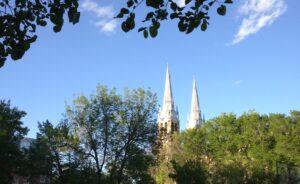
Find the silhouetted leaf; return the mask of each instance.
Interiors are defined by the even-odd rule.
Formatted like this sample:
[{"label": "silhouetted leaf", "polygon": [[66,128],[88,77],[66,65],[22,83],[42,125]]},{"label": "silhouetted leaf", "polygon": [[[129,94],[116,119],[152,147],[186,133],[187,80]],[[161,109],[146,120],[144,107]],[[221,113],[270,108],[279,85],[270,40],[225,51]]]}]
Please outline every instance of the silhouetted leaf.
[{"label": "silhouetted leaf", "polygon": [[120,12],[116,17],[117,18],[123,18],[124,16],[124,14]]},{"label": "silhouetted leaf", "polygon": [[0,57],[0,69],[3,65],[4,66],[6,58],[4,58]]},{"label": "silhouetted leaf", "polygon": [[138,29],[138,32],[144,31],[146,28],[147,27],[142,27]]},{"label": "silhouetted leaf", "polygon": [[223,3],[231,4],[234,2],[231,0],[225,0],[225,2]]},{"label": "silhouetted leaf", "polygon": [[5,49],[4,45],[0,42],[0,55],[4,55],[5,51]]},{"label": "silhouetted leaf", "polygon": [[154,12],[149,12],[146,17],[146,21],[147,20],[151,19],[154,15]]},{"label": "silhouetted leaf", "polygon": [[148,31],[146,30],[143,31],[144,38],[148,38]]},{"label": "silhouetted leaf", "polygon": [[210,6],[212,6],[215,2],[216,1],[212,1],[207,4]]},{"label": "silhouetted leaf", "polygon": [[207,29],[207,21],[206,23],[205,19],[201,25],[201,30],[204,31]]},{"label": "silhouetted leaf", "polygon": [[128,14],[129,12],[129,10],[125,8],[123,8],[119,11],[123,14]]},{"label": "silhouetted leaf", "polygon": [[134,4],[134,1],[133,0],[129,0],[128,2],[127,0],[127,6],[130,7]]},{"label": "silhouetted leaf", "polygon": [[18,49],[14,49],[16,50],[13,50],[12,54],[11,52],[11,57],[13,60],[17,60],[21,58],[23,57],[21,56],[23,56],[25,51]]},{"label": "silhouetted leaf", "polygon": [[128,32],[130,29],[127,27],[126,22],[123,22],[121,25],[121,27],[124,32]]},{"label": "silhouetted leaf", "polygon": [[150,26],[149,30],[150,34],[150,35],[152,38],[156,37],[158,32],[157,30],[158,29],[153,26]]},{"label": "silhouetted leaf", "polygon": [[56,25],[53,27],[53,31],[56,32],[56,33],[61,31],[61,26]]},{"label": "silhouetted leaf", "polygon": [[226,6],[222,5],[217,9],[217,13],[222,16],[224,16],[226,13]]},{"label": "silhouetted leaf", "polygon": [[185,32],[187,28],[187,26],[184,22],[183,20],[180,20],[178,24],[178,27],[181,32]]},{"label": "silhouetted leaf", "polygon": [[178,8],[177,4],[173,2],[172,2],[170,6],[173,11],[176,11]]},{"label": "silhouetted leaf", "polygon": [[171,19],[178,18],[178,13],[171,13],[170,16]]},{"label": "silhouetted leaf", "polygon": [[156,9],[158,9],[161,4],[163,4],[164,1],[162,0],[146,0],[146,5],[152,7]]}]

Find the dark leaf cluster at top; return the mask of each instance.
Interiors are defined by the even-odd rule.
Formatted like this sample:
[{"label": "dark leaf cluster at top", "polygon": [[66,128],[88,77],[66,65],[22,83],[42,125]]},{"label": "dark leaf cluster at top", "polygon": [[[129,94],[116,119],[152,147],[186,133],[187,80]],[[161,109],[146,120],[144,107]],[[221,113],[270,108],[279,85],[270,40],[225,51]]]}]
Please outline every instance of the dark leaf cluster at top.
[{"label": "dark leaf cluster at top", "polygon": [[[37,38],[36,29],[39,26],[45,27],[47,24],[52,23],[54,32],[59,32],[62,28],[65,19],[64,15],[67,12],[69,22],[75,24],[79,22],[80,17],[80,13],[78,10],[79,0],[0,0],[0,68],[3,66],[7,58],[10,57],[14,60],[21,59],[25,53],[30,47],[32,43],[36,41]],[[136,27],[136,15],[135,10],[141,5],[145,6],[150,11],[147,11],[144,19],[142,22],[148,26],[138,27],[138,32],[143,32],[143,35],[146,39],[149,35],[153,38],[157,36],[162,21],[169,20],[178,20],[178,30],[187,34],[192,32],[199,27],[204,32],[207,28],[210,17],[208,13],[212,6],[217,6],[217,13],[222,16],[226,14],[226,5],[233,3],[233,0],[185,0],[185,6],[181,7],[172,0],[127,0],[126,4],[117,15],[116,18],[122,19],[121,27],[124,32],[128,32]]]},{"label": "dark leaf cluster at top", "polygon": [[53,32],[59,32],[63,26],[64,20],[64,15],[67,11],[69,23],[70,22],[74,24],[79,22],[80,14],[78,11],[78,0],[0,0],[0,66],[1,68],[4,64],[5,61],[10,55],[13,60],[17,60],[21,58],[24,54],[30,47],[32,43],[36,41],[37,37],[36,32],[37,26],[45,26],[51,22],[53,25]]},{"label": "dark leaf cluster at top", "polygon": [[192,32],[196,29],[200,27],[202,31],[206,30],[209,23],[210,17],[208,13],[211,7],[215,5],[218,6],[217,13],[223,17],[226,13],[226,4],[230,4],[233,3],[233,0],[185,0],[185,6],[181,7],[173,0],[127,0],[127,8],[121,8],[119,14],[115,17],[118,18],[123,19],[122,25],[122,29],[125,33],[135,28],[135,9],[137,8],[145,2],[146,7],[150,9],[146,14],[144,19],[145,20],[141,21],[149,26],[143,26],[138,28],[138,32],[143,32],[144,37],[147,38],[149,34],[152,38],[156,37],[162,21],[169,20],[178,20],[178,27],[179,31],[187,33],[187,34]]}]

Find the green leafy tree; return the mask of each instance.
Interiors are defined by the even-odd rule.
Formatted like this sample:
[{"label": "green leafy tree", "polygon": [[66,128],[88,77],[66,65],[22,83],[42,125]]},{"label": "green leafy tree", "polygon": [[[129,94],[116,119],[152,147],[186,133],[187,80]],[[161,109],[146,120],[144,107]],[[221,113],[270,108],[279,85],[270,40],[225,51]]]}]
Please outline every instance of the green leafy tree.
[{"label": "green leafy tree", "polygon": [[[79,23],[80,13],[78,10],[80,0],[0,0],[0,68],[4,65],[5,61],[9,56],[14,60],[20,59],[30,47],[32,43],[36,42],[37,36],[36,31],[38,26],[44,27],[50,23],[53,25],[53,32],[60,32],[65,21],[65,14],[68,14],[68,21],[73,24]],[[178,5],[172,0],[127,0],[125,7],[121,8],[119,14],[115,17],[122,19],[121,29],[125,32],[127,32],[134,29],[136,24],[136,10],[143,5],[147,10],[145,15],[140,15],[143,19],[143,25],[138,28],[138,31],[143,33],[144,37],[147,38],[149,34],[152,37],[156,37],[159,29],[162,22],[168,20],[178,21],[178,28],[181,32],[190,33],[199,28],[204,31],[208,28],[210,16],[209,12],[211,8],[215,6],[218,14],[222,16],[226,14],[226,5],[233,3],[233,0],[185,0],[185,6],[182,7]]]},{"label": "green leafy tree", "polygon": [[[186,174],[186,172],[194,173],[185,166],[193,164],[186,164],[191,161],[199,163],[206,173],[206,182],[211,183],[276,183],[276,163],[285,163],[290,166],[294,166],[299,165],[299,157],[300,153],[299,146],[299,111],[291,111],[290,115],[279,114],[261,115],[252,110],[237,117],[233,114],[223,114],[204,123],[200,129],[194,129],[185,131],[175,138],[174,146],[177,150],[173,157],[176,164],[173,167],[176,171],[172,178],[179,179],[180,173]],[[284,177],[289,179],[289,181],[296,181],[297,177],[295,174],[286,172]]]},{"label": "green leafy tree", "polygon": [[[38,122],[39,132],[37,135],[37,145],[34,151],[37,152],[40,147],[43,152],[38,158],[37,163],[42,162],[47,162],[43,165],[39,165],[38,170],[42,171],[44,167],[51,168],[51,172],[49,173],[51,180],[60,183],[68,183],[65,176],[65,173],[68,169],[67,165],[72,163],[65,164],[67,161],[72,162],[68,158],[68,153],[69,151],[67,146],[68,136],[68,127],[59,125],[55,128],[50,121],[47,120],[43,122],[39,123]],[[33,152],[33,156],[39,156],[39,154],[34,154]]]},{"label": "green leafy tree", "polygon": [[71,133],[77,141],[76,143],[79,147],[73,147],[75,151],[79,152],[83,154],[88,158],[94,161],[95,166],[98,177],[98,182],[100,183],[102,179],[101,178],[103,174],[104,167],[107,162],[108,158],[111,157],[111,149],[110,145],[114,144],[114,143],[111,137],[115,134],[117,126],[115,119],[116,119],[116,112],[120,105],[120,97],[116,93],[115,89],[108,91],[108,89],[104,87],[99,86],[95,95],[93,95],[89,98],[81,96],[74,101],[73,106],[68,106],[66,112],[66,122],[71,129]]},{"label": "green leafy tree", "polygon": [[111,177],[119,183],[131,183],[134,181],[138,183],[144,183],[146,178],[147,183],[152,183],[148,170],[154,158],[152,154],[152,149],[156,139],[156,113],[157,109],[156,102],[156,96],[152,92],[139,89],[130,91],[127,88],[122,99],[122,104],[117,118],[118,128],[117,133],[113,139],[116,144],[112,146],[113,152],[113,158],[109,163]]},{"label": "green leafy tree", "polygon": [[78,183],[95,183],[95,175],[91,166],[85,159],[86,159],[82,153],[74,150],[79,150],[73,147],[77,145],[73,143],[77,141],[70,136],[70,129],[63,122],[58,124],[56,127],[52,125],[52,123],[47,120],[39,123],[38,122],[39,130],[36,141],[28,151],[28,162],[27,170],[29,171],[27,175],[31,178],[31,182],[34,183],[36,177],[43,175],[50,179],[51,183],[75,184]]},{"label": "green leafy tree", "polygon": [[0,100],[0,148],[1,146],[0,153],[0,184],[12,183],[12,174],[16,174],[20,172],[21,165],[20,165],[23,161],[24,156],[20,148],[20,142],[27,133],[29,128],[23,126],[23,121],[22,123],[21,118],[27,114],[23,111],[22,111],[15,107],[11,107],[10,101]]},{"label": "green leafy tree", "polygon": [[175,180],[177,184],[201,184],[206,183],[206,172],[203,168],[202,163],[201,163],[197,161],[188,160],[182,165],[173,160],[172,162],[172,166],[174,170],[174,172],[170,174],[170,177],[174,179]]},{"label": "green leafy tree", "polygon": [[92,161],[91,163],[94,167],[98,176],[97,183],[130,183],[134,182],[141,183],[152,180],[148,173],[148,169],[153,159],[151,155],[151,147],[155,140],[156,134],[155,114],[156,110],[156,96],[149,91],[141,89],[131,91],[125,90],[124,96],[117,95],[115,89],[109,90],[106,87],[98,86],[95,94],[89,97],[81,96],[74,100],[73,106],[67,106],[66,115],[66,119],[65,123],[70,127],[70,135],[74,137],[75,142],[78,147],[75,147],[74,151],[82,153],[87,159]]}]

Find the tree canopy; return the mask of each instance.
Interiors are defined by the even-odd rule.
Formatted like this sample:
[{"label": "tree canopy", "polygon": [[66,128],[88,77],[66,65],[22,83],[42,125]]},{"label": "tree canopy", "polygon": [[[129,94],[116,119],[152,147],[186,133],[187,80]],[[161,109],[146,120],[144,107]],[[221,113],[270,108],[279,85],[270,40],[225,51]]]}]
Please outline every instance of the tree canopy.
[{"label": "tree canopy", "polygon": [[66,111],[62,121],[55,126],[48,120],[38,123],[39,131],[35,142],[26,150],[20,148],[20,142],[29,130],[22,125],[21,119],[26,113],[10,106],[10,101],[0,101],[0,183],[11,183],[13,174],[24,176],[32,183],[36,177],[46,176],[52,184],[72,184],[81,183],[98,184],[102,183],[111,184],[152,183],[162,184],[175,181],[179,184],[224,183],[238,184],[243,183],[274,183],[278,182],[295,184],[300,182],[300,111],[291,111],[289,115],[276,113],[276,114],[263,115],[253,111],[246,112],[239,116],[231,113],[224,113],[203,123],[201,128],[187,130],[173,134],[169,147],[159,146],[156,122],[157,109],[155,93],[142,89],[130,90],[126,89],[122,95],[118,94],[115,89],[109,89],[103,86],[98,86],[96,92],[89,96],[82,95],[75,99],[73,103],[66,107]]},{"label": "tree canopy", "polygon": [[131,90],[126,89],[123,95],[117,94],[115,89],[110,90],[103,86],[98,86],[96,92],[90,96],[80,96],[74,100],[72,104],[66,107],[65,118],[55,127],[51,122],[47,121],[39,123],[39,132],[37,138],[37,144],[30,150],[32,160],[31,161],[35,167],[29,175],[43,174],[51,173],[52,183],[70,184],[79,183],[119,183],[153,183],[153,179],[148,171],[154,161],[154,157],[152,149],[156,139],[156,96],[150,91],[141,89]]},{"label": "tree canopy", "polygon": [[[255,112],[251,111],[238,117],[232,113],[223,114],[204,123],[202,128],[196,129],[188,130],[176,136],[174,147],[174,173],[170,175],[178,181],[183,181],[187,172],[194,176],[193,172],[195,168],[199,167],[199,173],[205,173],[201,183],[276,183],[280,180],[283,183],[296,183],[300,181],[300,151],[299,147],[300,141],[299,133],[300,129],[300,111],[291,111],[290,115],[279,114],[261,115]],[[285,167],[286,171],[279,172],[278,163],[285,163]]]},{"label": "tree canopy", "polygon": [[21,118],[27,114],[23,111],[22,111],[15,107],[11,107],[10,101],[0,100],[0,158],[0,183],[11,183],[12,179],[12,174],[20,171],[21,166],[23,162],[22,161],[24,156],[20,148],[20,142],[27,133],[29,128],[23,126],[23,121],[22,123]]},{"label": "tree canopy", "polygon": [[[0,67],[2,67],[9,56],[14,60],[21,59],[25,53],[37,39],[37,27],[44,27],[51,24],[54,32],[59,32],[62,28],[66,19],[64,14],[67,14],[67,19],[70,23],[75,24],[79,22],[80,18],[79,6],[80,0],[0,0]],[[142,21],[142,25],[138,26],[137,30],[142,33],[146,39],[149,35],[153,38],[157,36],[161,23],[167,20],[177,21],[179,31],[189,34],[199,27],[202,31],[206,31],[210,18],[209,11],[213,6],[217,7],[216,10],[218,14],[222,16],[226,14],[226,5],[233,3],[233,0],[185,0],[185,6],[180,6],[173,0],[127,0],[125,5],[115,17],[122,20],[121,28],[125,33],[136,28],[136,9],[144,6],[147,10],[146,14],[137,16],[144,17]]]}]

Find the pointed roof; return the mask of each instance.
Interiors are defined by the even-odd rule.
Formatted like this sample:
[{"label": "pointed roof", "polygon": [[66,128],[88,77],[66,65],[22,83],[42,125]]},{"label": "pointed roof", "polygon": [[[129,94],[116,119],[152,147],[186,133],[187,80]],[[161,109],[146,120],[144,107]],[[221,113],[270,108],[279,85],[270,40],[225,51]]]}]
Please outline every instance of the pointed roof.
[{"label": "pointed roof", "polygon": [[189,128],[193,128],[200,127],[202,122],[201,116],[201,112],[198,97],[197,88],[196,84],[196,80],[194,78],[193,85],[192,97],[191,110],[190,115],[187,126],[188,130]]},{"label": "pointed roof", "polygon": [[165,88],[163,100],[162,108],[159,114],[159,118],[161,119],[168,120],[177,120],[178,118],[178,113],[176,109],[175,108],[174,103],[172,90],[171,79],[168,66],[167,67],[165,84]]},{"label": "pointed roof", "polygon": [[194,80],[193,85],[192,99],[191,112],[191,116],[193,112],[197,114],[200,112],[200,108],[199,103],[197,89],[196,84],[196,80]]},{"label": "pointed roof", "polygon": [[164,98],[163,103],[163,110],[171,110],[171,112],[174,108],[173,96],[172,92],[172,88],[171,83],[169,69],[167,65],[166,77],[165,84]]}]

